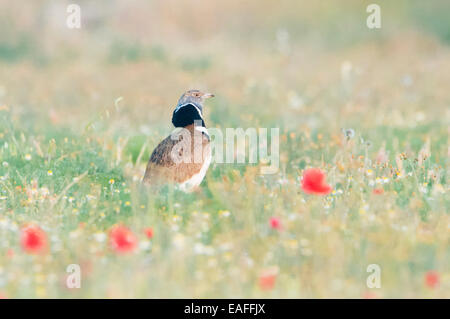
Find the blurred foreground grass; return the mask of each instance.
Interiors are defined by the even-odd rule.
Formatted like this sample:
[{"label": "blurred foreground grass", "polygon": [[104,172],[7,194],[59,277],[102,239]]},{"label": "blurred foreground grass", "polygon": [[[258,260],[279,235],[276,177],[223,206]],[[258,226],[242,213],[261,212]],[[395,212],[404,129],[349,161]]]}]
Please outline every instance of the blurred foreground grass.
[{"label": "blurred foreground grass", "polygon": [[[285,297],[450,297],[450,223],[448,189],[449,148],[450,58],[446,1],[436,1],[426,7],[420,1],[381,2],[383,27],[374,31],[365,28],[365,4],[353,0],[339,7],[290,1],[204,2],[171,1],[91,3],[80,1],[85,19],[81,30],[65,29],[65,6],[52,1],[36,1],[25,9],[23,5],[0,1],[0,253],[0,295],[8,297]],[[207,89],[218,96],[206,106],[207,125],[214,127],[280,127],[280,174],[261,176],[257,166],[213,163],[198,193],[185,194],[170,190],[161,194],[148,194],[139,186],[150,150],[171,131],[170,116],[179,95],[188,88]],[[48,234],[50,251],[45,255],[31,256],[20,249],[20,229],[28,223],[36,223]],[[315,197],[301,192],[300,179],[304,168],[321,166],[334,190],[329,196]],[[134,254],[118,255],[108,246],[108,230],[117,223],[129,226],[140,242]],[[74,262],[82,268],[82,289],[65,289],[65,268]],[[382,289],[367,289],[367,265],[379,264],[382,271]],[[425,276],[432,269],[439,274],[440,284],[435,288],[426,285]],[[270,229],[269,219],[276,216],[281,222],[281,230]],[[346,141],[341,129],[354,129],[355,137]],[[261,282],[269,272],[275,280],[273,288]],[[151,226],[155,236],[149,240],[143,231]]]}]

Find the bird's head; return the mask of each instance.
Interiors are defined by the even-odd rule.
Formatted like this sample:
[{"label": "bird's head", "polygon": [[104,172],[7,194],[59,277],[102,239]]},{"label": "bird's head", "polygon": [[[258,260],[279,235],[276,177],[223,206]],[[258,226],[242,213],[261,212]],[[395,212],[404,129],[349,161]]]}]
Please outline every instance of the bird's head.
[{"label": "bird's head", "polygon": [[205,126],[203,115],[203,104],[205,100],[209,98],[214,97],[214,95],[210,93],[205,93],[198,90],[189,90],[184,93],[180,98],[176,107],[173,113],[172,122],[175,127],[184,127],[188,125],[192,124],[197,120],[202,122],[202,126]]}]

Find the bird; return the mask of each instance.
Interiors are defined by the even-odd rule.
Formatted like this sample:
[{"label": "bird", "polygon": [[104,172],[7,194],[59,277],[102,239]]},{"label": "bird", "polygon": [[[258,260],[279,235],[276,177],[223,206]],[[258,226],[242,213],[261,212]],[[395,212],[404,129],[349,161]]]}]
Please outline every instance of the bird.
[{"label": "bird", "polygon": [[182,94],[172,114],[172,123],[176,129],[171,134],[158,144],[151,154],[144,176],[142,181],[144,185],[151,185],[174,184],[181,190],[185,192],[191,192],[197,189],[203,180],[210,165],[211,161],[211,152],[210,137],[207,130],[203,114],[203,108],[205,100],[214,97],[214,94],[203,92],[194,88],[194,90],[189,90]]}]

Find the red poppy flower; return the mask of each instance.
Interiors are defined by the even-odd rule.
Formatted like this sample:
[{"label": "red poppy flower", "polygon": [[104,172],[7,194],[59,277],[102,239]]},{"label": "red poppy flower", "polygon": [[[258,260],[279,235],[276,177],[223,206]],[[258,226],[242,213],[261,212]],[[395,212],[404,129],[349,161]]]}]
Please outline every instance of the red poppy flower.
[{"label": "red poppy flower", "polygon": [[25,251],[30,254],[37,254],[45,252],[47,245],[47,237],[44,231],[39,227],[35,225],[28,225],[21,230],[21,243],[22,247]]},{"label": "red poppy flower", "polygon": [[375,188],[377,189],[373,189],[373,194],[378,195],[380,195],[384,193],[384,190],[381,188]]},{"label": "red poppy flower", "polygon": [[131,252],[135,249],[137,244],[137,240],[135,236],[131,230],[124,226],[118,225],[114,225],[111,229],[109,233],[109,241],[111,246],[113,250],[119,253],[127,253]]},{"label": "red poppy flower", "polygon": [[325,180],[327,175],[319,169],[315,168],[311,168],[304,171],[303,175],[302,184],[301,186],[303,191],[308,194],[325,195],[331,192],[331,186],[327,184]]},{"label": "red poppy flower", "polygon": [[425,275],[425,284],[430,288],[435,288],[439,285],[440,279],[438,272],[434,271],[428,271]]},{"label": "red poppy flower", "polygon": [[260,275],[259,280],[259,286],[261,290],[272,290],[275,285],[277,273],[277,271],[273,269],[270,269],[265,271]]},{"label": "red poppy flower", "polygon": [[280,230],[281,228],[281,224],[280,220],[276,217],[271,217],[269,221],[270,227],[273,229]]},{"label": "red poppy flower", "polygon": [[152,238],[154,234],[153,229],[154,228],[149,227],[145,229],[144,228],[144,232],[147,238],[150,239]]}]

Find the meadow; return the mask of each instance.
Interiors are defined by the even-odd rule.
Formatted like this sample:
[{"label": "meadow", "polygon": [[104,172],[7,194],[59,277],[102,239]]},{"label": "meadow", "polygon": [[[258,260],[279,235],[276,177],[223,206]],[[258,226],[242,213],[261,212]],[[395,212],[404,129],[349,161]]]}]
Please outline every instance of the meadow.
[{"label": "meadow", "polygon": [[[112,1],[78,1],[82,11],[82,29],[68,29],[65,25],[67,3],[41,0],[28,4],[0,0],[0,296],[6,298],[450,298],[450,216],[449,183],[450,63],[449,4],[445,1],[378,1],[382,10],[382,29],[367,29],[366,1],[322,2],[318,5],[305,1]],[[172,131],[171,116],[179,95],[191,88],[205,89],[217,96],[205,105],[206,125],[218,128],[280,128],[280,166],[277,174],[261,175],[259,164],[212,164],[198,192],[186,194],[170,187],[154,194],[140,185],[151,150]],[[308,168],[321,168],[332,191],[326,195],[306,194],[302,188],[302,176]],[[69,264],[79,264],[81,271],[81,288],[66,287]],[[367,287],[368,266],[374,264],[381,268],[381,288]]]}]

